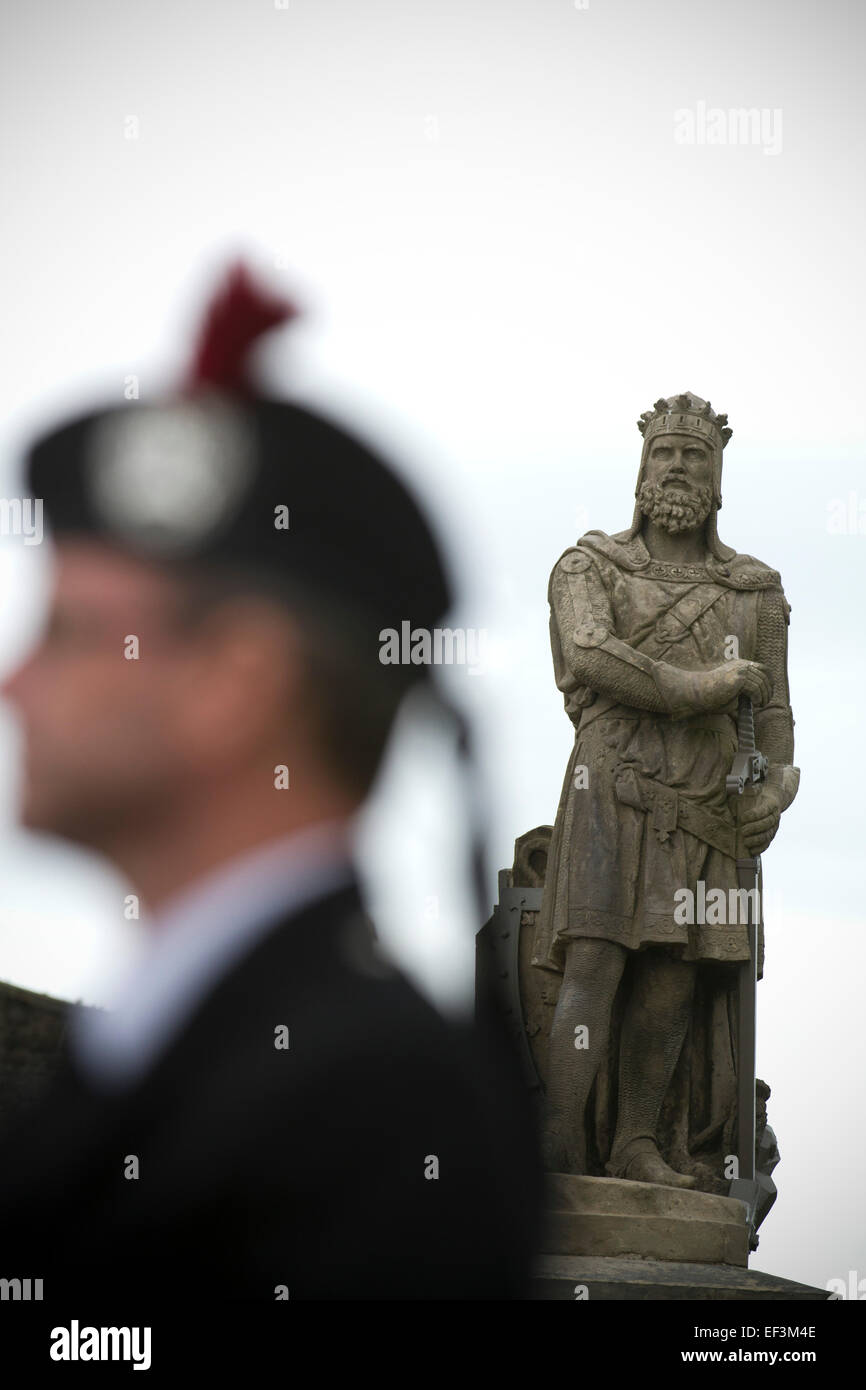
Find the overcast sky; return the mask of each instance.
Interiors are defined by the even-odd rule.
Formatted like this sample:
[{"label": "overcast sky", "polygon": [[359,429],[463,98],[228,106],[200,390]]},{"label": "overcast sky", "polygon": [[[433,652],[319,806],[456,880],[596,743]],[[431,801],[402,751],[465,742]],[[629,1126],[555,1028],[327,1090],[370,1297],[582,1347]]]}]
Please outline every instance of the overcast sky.
[{"label": "overcast sky", "polygon": [[[790,673],[802,789],[765,861],[766,968],[760,991],[758,1073],[771,1084],[770,1118],[780,1142],[779,1195],[752,1265],[813,1284],[866,1271],[862,990],[866,953],[863,905],[863,591],[866,574],[866,442],[864,438],[864,11],[857,2],[595,0],[287,0],[50,2],[6,11],[0,51],[3,343],[0,490],[15,496],[21,447],[33,429],[82,401],[121,398],[125,376],[138,374],[143,396],[171,383],[185,358],[195,309],[227,256],[241,250],[306,307],[305,317],[268,349],[261,367],[275,387],[337,411],[387,445],[432,511],[465,587],[457,623],[488,633],[485,670],[451,672],[453,688],[475,714],[488,778],[491,901],[518,834],[553,820],[573,732],[552,679],[546,592],[551,565],[586,528],[616,531],[630,524],[640,445],[635,420],[660,395],[691,389],[730,415],[721,538],[779,569],[792,607]],[[365,830],[364,868],[385,936],[437,999],[465,995],[473,968],[452,763],[418,731],[398,744]],[[69,998],[100,999],[108,961],[117,966],[135,946],[117,908],[125,888],[104,865],[15,829],[17,740],[7,712],[0,730],[3,841],[0,845],[0,978]],[[8,670],[31,640],[46,595],[48,548],[0,536],[0,663]],[[754,127],[729,114],[754,107]]]}]

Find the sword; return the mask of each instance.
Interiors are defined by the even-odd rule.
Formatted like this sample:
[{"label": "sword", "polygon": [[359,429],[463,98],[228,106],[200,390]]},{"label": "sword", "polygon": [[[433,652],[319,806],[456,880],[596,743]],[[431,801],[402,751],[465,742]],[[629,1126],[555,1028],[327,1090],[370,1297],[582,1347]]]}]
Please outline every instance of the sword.
[{"label": "sword", "polygon": [[[742,801],[735,802],[735,817],[737,825],[737,875],[739,888],[746,890],[749,959],[741,964],[738,971],[737,1045],[738,1063],[737,1092],[738,1174],[730,1183],[729,1195],[743,1202],[747,1210],[749,1249],[757,1248],[754,1236],[757,1203],[760,1191],[755,1169],[756,1129],[755,1117],[757,965],[757,939],[758,919],[754,909],[756,903],[760,904],[762,883],[760,856],[749,856],[745,851],[740,832]],[[767,775],[769,760],[755,748],[754,713],[751,698],[741,693],[738,708],[738,747],[726,785],[727,794],[739,797],[753,793]]]}]

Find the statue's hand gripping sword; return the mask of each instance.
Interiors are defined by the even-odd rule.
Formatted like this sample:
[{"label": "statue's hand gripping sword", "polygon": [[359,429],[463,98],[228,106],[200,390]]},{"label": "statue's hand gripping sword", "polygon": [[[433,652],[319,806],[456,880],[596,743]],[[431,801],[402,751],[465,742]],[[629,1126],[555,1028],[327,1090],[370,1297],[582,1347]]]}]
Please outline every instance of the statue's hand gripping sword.
[{"label": "statue's hand gripping sword", "polygon": [[[756,1135],[756,1037],[757,937],[761,896],[761,857],[748,854],[741,838],[741,800],[734,805],[737,828],[737,875],[739,888],[746,890],[749,959],[741,964],[738,974],[738,1072],[737,1083],[738,1105],[738,1171],[729,1188],[729,1194],[747,1205],[750,1249],[755,1247],[754,1228],[759,1190],[755,1169]],[[751,696],[740,694],[738,710],[738,747],[726,785],[727,794],[740,798],[754,793],[767,776],[769,760],[755,748],[754,714]]]},{"label": "statue's hand gripping sword", "polygon": [[734,794],[741,795],[747,790],[766,780],[768,769],[768,759],[755,749],[754,713],[750,696],[742,693],[739,698],[738,717],[738,748],[732,765],[731,772],[726,779],[726,790],[729,795]]}]

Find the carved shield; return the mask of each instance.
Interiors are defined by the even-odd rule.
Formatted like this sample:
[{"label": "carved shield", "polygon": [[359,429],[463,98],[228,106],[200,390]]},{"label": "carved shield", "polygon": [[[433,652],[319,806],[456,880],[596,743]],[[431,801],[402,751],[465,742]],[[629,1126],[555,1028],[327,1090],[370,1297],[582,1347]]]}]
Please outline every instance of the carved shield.
[{"label": "carved shield", "polygon": [[527,832],[516,840],[514,866],[499,873],[499,902],[492,915],[475,938],[478,977],[486,972],[498,985],[528,1086],[540,1096],[544,1088],[551,1025],[562,979],[561,974],[531,966],[533,947],[553,826],[544,825]]}]

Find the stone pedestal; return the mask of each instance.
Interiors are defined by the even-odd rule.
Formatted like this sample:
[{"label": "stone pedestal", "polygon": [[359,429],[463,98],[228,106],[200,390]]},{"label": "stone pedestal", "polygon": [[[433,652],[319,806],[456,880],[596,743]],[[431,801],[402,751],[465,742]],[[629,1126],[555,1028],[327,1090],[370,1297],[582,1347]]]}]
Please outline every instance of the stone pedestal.
[{"label": "stone pedestal", "polygon": [[765,1299],[828,1300],[827,1291],[749,1270],[745,1208],[738,1200],[690,1190],[608,1178],[550,1174],[547,1220],[535,1277],[535,1297],[542,1299],[655,1299],[742,1300]]}]

